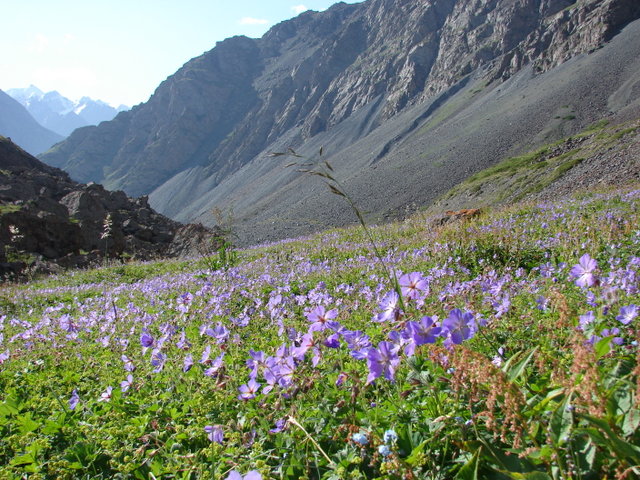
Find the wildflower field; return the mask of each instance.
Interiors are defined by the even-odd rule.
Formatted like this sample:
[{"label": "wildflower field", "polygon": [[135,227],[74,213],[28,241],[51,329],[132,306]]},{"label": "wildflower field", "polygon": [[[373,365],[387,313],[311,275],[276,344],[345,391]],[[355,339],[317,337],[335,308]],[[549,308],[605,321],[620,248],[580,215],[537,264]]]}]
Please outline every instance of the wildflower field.
[{"label": "wildflower field", "polygon": [[640,262],[640,189],[585,194],[551,204],[522,204],[439,228],[423,217],[369,229],[382,256],[375,256],[366,231],[353,227],[237,252],[237,263],[210,259],[119,265],[0,287],[0,478],[197,479],[571,479],[638,478],[640,474],[640,392],[638,359]]}]

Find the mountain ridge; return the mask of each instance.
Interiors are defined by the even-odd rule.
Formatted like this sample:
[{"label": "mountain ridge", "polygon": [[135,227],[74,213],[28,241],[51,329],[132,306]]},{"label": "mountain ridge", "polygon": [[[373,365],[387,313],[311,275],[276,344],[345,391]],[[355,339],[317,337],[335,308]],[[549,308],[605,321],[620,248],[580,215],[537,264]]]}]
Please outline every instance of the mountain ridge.
[{"label": "mountain ridge", "polygon": [[32,154],[37,155],[47,150],[53,145],[62,140],[64,137],[40,125],[33,117],[23,106],[4,91],[0,90],[0,135],[12,138],[17,143]]},{"label": "mountain ridge", "polygon": [[[497,0],[435,0],[418,4],[404,0],[372,0],[359,4],[337,4],[323,13],[308,12],[272,28],[260,40],[236,37],[218,43],[214,49],[191,61],[160,85],[149,101],[96,128],[82,129],[41,159],[69,171],[76,179],[101,181],[109,188],[122,188],[135,194],[149,193],[152,205],[175,218],[212,223],[211,207],[234,210],[245,243],[295,235],[311,229],[354,220],[311,180],[281,169],[282,164],[266,160],[268,153],[291,147],[310,157],[323,146],[349,188],[376,220],[399,214],[413,192],[417,202],[425,204],[466,176],[524,148],[577,131],[603,115],[615,114],[638,100],[636,92],[616,108],[608,109],[607,98],[637,73],[634,56],[616,46],[609,63],[597,52],[640,15],[640,5],[630,0],[585,1]],[[458,139],[436,127],[457,114],[463,123],[474,118]],[[482,101],[497,100],[503,111],[487,104],[491,119],[505,133],[498,139],[477,108]],[[433,191],[425,195],[417,179],[409,178],[409,195],[401,189],[401,176],[393,169],[418,171],[417,177]],[[578,71],[598,62],[611,85]],[[584,99],[572,98],[567,83],[583,84]],[[477,159],[465,144],[475,141],[488,150]],[[639,44],[634,25],[629,49],[635,52]],[[591,94],[581,75],[598,84]],[[465,163],[451,156],[451,151],[464,151]],[[525,97],[538,97],[546,112]],[[508,117],[523,123],[524,129],[509,124]],[[527,109],[534,120],[530,121],[517,111]],[[571,120],[555,122],[556,111]],[[500,145],[487,145],[484,135]],[[530,85],[550,91],[548,96]],[[562,103],[554,105],[549,94]]]},{"label": "mountain ridge", "polygon": [[111,120],[121,111],[129,110],[127,106],[121,105],[115,108],[100,100],[96,100],[84,95],[79,101],[73,101],[65,97],[56,91],[44,92],[35,86],[31,85],[25,88],[15,88],[7,90],[7,94],[22,104],[33,117],[44,127],[66,138],[74,130],[81,127],[91,125],[97,125],[101,122]]}]

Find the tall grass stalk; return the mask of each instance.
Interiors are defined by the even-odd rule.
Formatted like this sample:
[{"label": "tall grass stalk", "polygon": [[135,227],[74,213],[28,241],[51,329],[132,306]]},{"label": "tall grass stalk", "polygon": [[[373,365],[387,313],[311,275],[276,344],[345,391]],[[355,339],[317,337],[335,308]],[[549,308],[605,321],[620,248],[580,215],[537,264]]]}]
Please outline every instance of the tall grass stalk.
[{"label": "tall grass stalk", "polygon": [[[373,236],[369,227],[361,211],[353,199],[347,192],[341,183],[334,175],[335,171],[328,161],[322,159],[323,155],[323,148],[320,148],[318,156],[320,160],[315,167],[313,162],[302,163],[294,162],[285,165],[285,168],[296,167],[298,172],[314,176],[319,176],[328,187],[331,193],[340,197],[344,198],[347,203],[356,216],[371,246],[373,252],[381,266],[384,275],[390,283],[395,291],[398,295],[401,309],[405,311],[406,309],[401,289],[395,270],[388,266],[384,259],[381,251]],[[306,158],[300,155],[291,148],[286,152],[275,152],[270,154],[270,157],[289,156],[297,158]]]}]

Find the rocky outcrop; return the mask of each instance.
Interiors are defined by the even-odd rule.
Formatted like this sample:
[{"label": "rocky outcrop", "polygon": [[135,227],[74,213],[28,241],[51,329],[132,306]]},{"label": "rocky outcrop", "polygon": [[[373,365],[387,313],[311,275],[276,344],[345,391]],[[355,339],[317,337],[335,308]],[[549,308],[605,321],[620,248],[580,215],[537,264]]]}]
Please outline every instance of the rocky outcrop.
[{"label": "rocky outcrop", "polygon": [[[401,127],[390,133],[390,122],[403,123],[406,130],[429,124],[433,114],[469,82],[475,82],[477,91],[489,91],[528,68],[538,76],[573,58],[598,49],[627,24],[640,17],[640,3],[633,0],[445,0],[370,0],[357,4],[338,3],[324,12],[308,12],[275,26],[260,39],[236,37],[218,43],[214,49],[191,61],[160,85],[149,101],[99,126],[80,129],[42,158],[45,162],[68,170],[73,178],[83,181],[96,181],[134,195],[149,194],[153,205],[177,219],[201,218],[221,197],[230,198],[230,179],[244,175],[246,184],[253,184],[252,172],[269,151],[320,143],[332,154],[340,154],[357,142],[368,138],[364,153],[376,163],[392,158],[391,151],[407,136]],[[293,181],[279,175],[273,184],[251,189],[271,196],[275,188],[293,188]],[[406,164],[424,162],[425,152],[414,151]],[[247,221],[261,212],[248,209],[234,210]],[[445,110],[455,112],[462,104],[450,104]],[[513,111],[520,108],[514,99]]]},{"label": "rocky outcrop", "polygon": [[45,270],[60,266],[85,266],[102,258],[126,258],[145,259],[169,256],[197,255],[217,238],[213,231],[199,225],[182,225],[155,212],[149,205],[147,197],[132,199],[121,191],[108,191],[98,184],[78,184],[62,171],[43,164],[7,139],[0,137],[0,265],[0,274],[19,270],[31,263]]}]

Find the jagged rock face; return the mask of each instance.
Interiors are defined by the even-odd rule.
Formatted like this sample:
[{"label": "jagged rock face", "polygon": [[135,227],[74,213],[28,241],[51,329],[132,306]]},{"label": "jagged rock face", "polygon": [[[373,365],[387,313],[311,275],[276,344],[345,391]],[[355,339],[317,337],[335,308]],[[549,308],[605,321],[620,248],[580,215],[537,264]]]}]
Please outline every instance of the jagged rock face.
[{"label": "jagged rock face", "polygon": [[[84,265],[103,256],[117,258],[125,255],[143,259],[156,257],[196,254],[215,237],[212,231],[199,225],[184,226],[161,215],[152,210],[146,197],[130,199],[121,191],[108,191],[98,184],[83,185],[72,181],[65,172],[43,164],[6,139],[0,136],[0,263],[6,263],[8,255],[19,258],[33,256],[41,257],[44,261],[66,266]],[[0,265],[0,273],[6,272],[7,265]]]},{"label": "jagged rock face", "polygon": [[[338,4],[322,13],[308,12],[274,27],[260,39],[236,37],[220,42],[214,49],[191,61],[160,85],[149,101],[98,127],[79,129],[71,137],[41,158],[48,163],[64,168],[80,181],[97,181],[135,195],[152,193],[152,199],[173,215],[211,208],[184,193],[162,194],[164,185],[176,183],[181,176],[196,175],[207,189],[215,188],[258,157],[279,146],[304,144],[359,115],[366,117],[343,145],[365,137],[417,105],[430,102],[472,77],[482,76],[486,83],[506,80],[530,64],[541,74],[577,55],[595,50],[640,14],[640,3],[635,0],[489,0],[370,0],[360,4]],[[338,149],[338,142],[324,146],[329,151]],[[384,149],[375,161],[385,157],[388,151]]]}]

